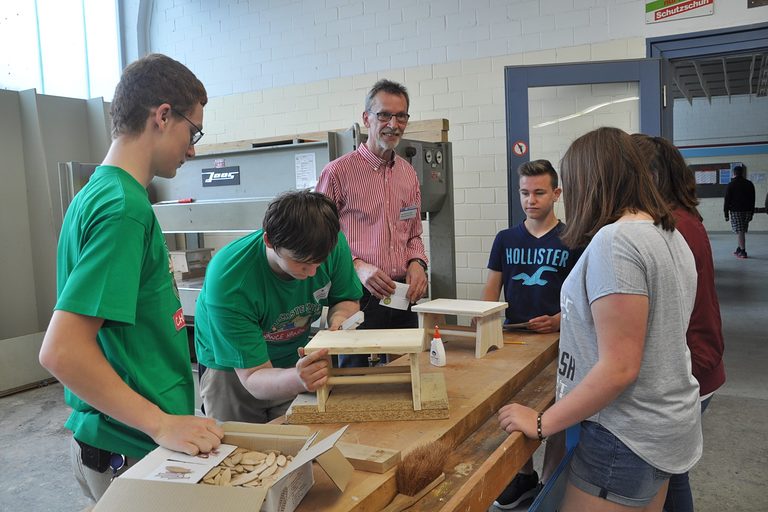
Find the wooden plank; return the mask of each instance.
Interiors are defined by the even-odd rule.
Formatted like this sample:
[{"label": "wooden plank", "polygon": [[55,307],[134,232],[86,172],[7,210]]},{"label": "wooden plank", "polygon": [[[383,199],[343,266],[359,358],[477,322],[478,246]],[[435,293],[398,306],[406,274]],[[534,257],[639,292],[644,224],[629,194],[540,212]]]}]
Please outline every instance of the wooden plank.
[{"label": "wooden plank", "polygon": [[[461,442],[469,436],[496,414],[500,407],[556,358],[558,334],[503,333],[506,341],[525,341],[525,345],[509,344],[479,360],[474,357],[474,343],[452,342],[446,345],[448,366],[437,368],[429,366],[427,352],[419,353],[422,370],[428,368],[443,374],[450,403],[449,418],[438,420],[396,422],[387,421],[351,424],[341,441],[376,446],[400,451],[404,454],[418,445],[441,439],[451,439]],[[316,482],[297,510],[303,512],[320,510],[337,512],[356,511],[360,512],[379,511],[395,497],[394,470],[380,475],[355,470],[344,493],[340,493],[320,469],[315,474]],[[321,436],[331,434],[344,424],[313,424],[309,428],[320,432]],[[518,469],[504,468],[508,477]],[[489,504],[497,494],[488,492]],[[433,492],[438,492],[445,486],[445,482]],[[407,361],[400,359],[396,363],[403,364]]]},{"label": "wooden plank", "polygon": [[456,299],[437,299],[412,306],[413,311],[425,313],[442,313],[448,315],[464,315],[484,317],[505,310],[508,305],[506,302],[500,302]]},{"label": "wooden plank", "polygon": [[336,446],[341,452],[357,470],[382,474],[395,466],[401,461],[400,451],[383,448],[364,445],[341,442],[337,442]]},{"label": "wooden plank", "polygon": [[[500,429],[495,414],[462,443],[450,456],[446,464],[446,484],[426,496],[410,510],[415,511],[439,511],[443,512],[456,511],[486,511],[540,444],[538,440],[529,440],[519,433],[509,435]],[[520,403],[540,411],[544,410],[554,402],[556,378],[556,363],[554,361],[514,396],[510,402]]]},{"label": "wooden plank", "polygon": [[328,349],[329,354],[368,354],[375,353],[394,354],[413,353],[422,351],[422,342],[423,330],[416,328],[411,329],[386,329],[319,331],[304,348],[304,352],[308,355],[322,349]]},{"label": "wooden plank", "polygon": [[[289,144],[296,142],[305,142],[326,141],[328,137],[328,131],[342,132],[347,131],[349,127],[324,131],[308,132],[250,139],[209,144],[203,144],[195,146],[196,156],[211,156],[228,152],[245,150],[273,145]],[[404,133],[404,138],[429,142],[448,142],[449,121],[445,119],[432,119],[434,120],[413,121],[409,122]],[[367,134],[367,127],[360,125],[361,133]]]},{"label": "wooden plank", "polygon": [[331,375],[328,379],[328,384],[333,385],[377,384],[404,383],[411,383],[411,377],[410,373],[402,373],[398,374],[366,375],[339,376]]}]

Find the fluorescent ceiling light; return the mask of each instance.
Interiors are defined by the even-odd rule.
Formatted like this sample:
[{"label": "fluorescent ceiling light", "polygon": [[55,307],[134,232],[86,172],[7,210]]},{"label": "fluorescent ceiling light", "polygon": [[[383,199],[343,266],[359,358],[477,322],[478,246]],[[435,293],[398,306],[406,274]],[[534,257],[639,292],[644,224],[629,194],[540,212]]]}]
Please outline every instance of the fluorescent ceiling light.
[{"label": "fluorescent ceiling light", "polygon": [[549,121],[534,125],[534,128],[540,128],[544,127],[579,117],[611,105],[626,102],[639,100],[639,96],[633,96],[631,97],[623,98],[599,104],[593,105],[579,112]]}]

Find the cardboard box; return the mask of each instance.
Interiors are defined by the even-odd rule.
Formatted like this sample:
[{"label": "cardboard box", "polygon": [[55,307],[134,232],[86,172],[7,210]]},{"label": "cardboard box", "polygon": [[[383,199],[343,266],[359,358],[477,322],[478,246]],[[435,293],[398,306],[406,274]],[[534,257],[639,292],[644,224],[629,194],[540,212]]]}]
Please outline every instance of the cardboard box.
[{"label": "cardboard box", "polygon": [[312,461],[316,461],[340,490],[344,490],[352,475],[353,467],[334,445],[347,429],[346,426],[323,440],[316,442],[317,434],[309,435],[308,427],[283,425],[266,425],[232,422],[222,424],[225,432],[224,443],[261,451],[275,449],[295,457],[275,483],[267,489],[259,487],[224,487],[202,484],[191,485],[183,483],[144,480],[175,452],[159,447],[145,457],[115,480],[93,510],[97,512],[150,511],[208,512],[217,510],[252,512],[293,512],[314,483]]}]

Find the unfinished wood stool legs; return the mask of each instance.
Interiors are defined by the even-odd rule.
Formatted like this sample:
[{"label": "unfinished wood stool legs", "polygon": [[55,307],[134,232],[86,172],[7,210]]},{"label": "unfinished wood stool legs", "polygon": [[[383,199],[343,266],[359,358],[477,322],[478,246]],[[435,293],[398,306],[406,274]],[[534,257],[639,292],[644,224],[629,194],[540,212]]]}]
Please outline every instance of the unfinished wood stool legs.
[{"label": "unfinished wood stool legs", "polygon": [[[504,311],[507,307],[507,302],[497,302],[450,299],[438,299],[413,306],[412,310],[419,314],[419,325],[423,329],[422,346],[423,350],[429,350],[429,346],[434,333],[434,326],[438,325],[444,337],[451,336],[475,339],[475,358],[483,358],[492,347],[499,349],[503,347],[503,331]],[[445,325],[445,315],[452,315],[469,316],[477,318],[476,327],[449,326]]]},{"label": "unfinished wood stool legs", "polygon": [[328,382],[317,391],[317,406],[319,412],[325,412],[331,388],[336,385],[406,383],[410,383],[413,401],[413,410],[418,411],[422,410],[421,393],[421,379],[419,367],[419,354],[422,350],[422,329],[381,329],[383,330],[321,331],[306,345],[304,350],[307,355],[322,349],[328,349],[329,355],[338,354],[409,354],[410,366],[386,366],[367,368],[330,368]]}]

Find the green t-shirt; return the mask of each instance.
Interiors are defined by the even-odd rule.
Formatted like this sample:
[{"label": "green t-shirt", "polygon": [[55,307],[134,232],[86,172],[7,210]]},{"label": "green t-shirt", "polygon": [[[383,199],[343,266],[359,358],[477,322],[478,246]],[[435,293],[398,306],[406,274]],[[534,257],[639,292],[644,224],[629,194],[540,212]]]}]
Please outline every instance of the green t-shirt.
[{"label": "green t-shirt", "polygon": [[339,233],[337,245],[313,276],[303,280],[283,280],[270,269],[263,240],[263,231],[259,230],[229,244],[217,252],[207,268],[204,285],[197,301],[195,317],[195,344],[198,361],[207,367],[230,371],[234,368],[252,368],[270,361],[275,368],[288,368],[294,366],[298,359],[297,349],[307,343],[310,326],[320,315],[323,307],[347,300],[357,301],[362,295],[362,286],[353,267],[351,252],[343,233]]},{"label": "green t-shirt", "polygon": [[[106,358],[117,373],[132,389],[170,414],[194,414],[194,391],[188,342],[178,294],[170,266],[170,260],[163,236],[144,187],[122,169],[110,166],[99,166],[85,187],[76,195],[65,216],[58,247],[57,277],[58,299],[54,309],[106,319],[96,338]],[[78,440],[100,448],[133,457],[142,457],[157,446],[150,437],[96,410],[66,388],[65,400],[74,410],[65,424]]]}]

